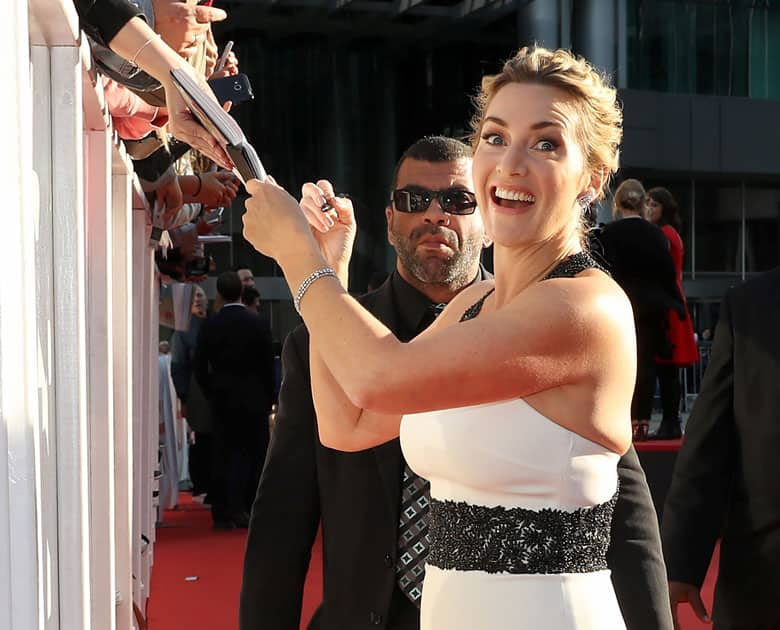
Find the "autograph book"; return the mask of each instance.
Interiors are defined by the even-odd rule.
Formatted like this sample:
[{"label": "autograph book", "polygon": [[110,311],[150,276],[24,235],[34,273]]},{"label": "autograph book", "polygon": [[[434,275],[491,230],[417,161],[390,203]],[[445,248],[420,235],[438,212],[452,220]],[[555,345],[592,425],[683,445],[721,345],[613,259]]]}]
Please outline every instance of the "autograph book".
[{"label": "autograph book", "polygon": [[235,171],[244,184],[250,179],[256,178],[262,181],[266,178],[266,172],[253,146],[249,143],[237,122],[226,112],[219,105],[186,71],[179,69],[171,70],[171,75],[185,102],[197,119],[224,148],[236,166]]}]

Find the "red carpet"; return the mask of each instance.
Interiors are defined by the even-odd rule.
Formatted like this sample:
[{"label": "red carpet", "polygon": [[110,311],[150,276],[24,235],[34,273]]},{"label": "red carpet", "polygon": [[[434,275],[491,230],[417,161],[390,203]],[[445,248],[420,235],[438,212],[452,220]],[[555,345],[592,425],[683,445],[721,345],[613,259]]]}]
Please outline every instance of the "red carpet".
[{"label": "red carpet", "polygon": [[[210,511],[192,500],[190,493],[181,493],[179,509],[165,512],[163,526],[158,528],[148,614],[148,630],[236,630],[238,626],[238,606],[246,531],[216,532],[212,530]],[[311,565],[305,588],[301,629],[305,627],[322,598],[321,541],[318,537],[314,547]],[[702,630],[712,627],[698,621],[687,604],[680,608],[681,630]],[[705,605],[710,613],[718,556],[716,551],[704,588]],[[197,577],[196,581],[187,581],[186,577]]]},{"label": "red carpet", "polygon": [[[246,530],[219,532],[212,530],[210,511],[192,500],[190,493],[180,493],[180,501],[178,509],[165,512],[162,526],[158,528],[151,582],[151,595],[147,609],[149,630],[236,630],[238,626],[238,607]],[[302,627],[306,624],[321,600],[321,546],[319,538],[315,546],[304,595]],[[187,581],[186,577],[197,577],[195,581]]]},{"label": "red carpet", "polygon": [[635,449],[638,451],[679,451],[682,444],[682,438],[672,440],[651,440],[634,442]]}]

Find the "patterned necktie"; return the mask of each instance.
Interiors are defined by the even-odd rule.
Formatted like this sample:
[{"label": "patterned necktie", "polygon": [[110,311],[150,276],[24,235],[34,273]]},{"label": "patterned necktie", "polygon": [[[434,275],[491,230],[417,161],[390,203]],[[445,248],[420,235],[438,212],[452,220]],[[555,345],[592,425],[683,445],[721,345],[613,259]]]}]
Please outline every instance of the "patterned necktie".
[{"label": "patterned necktie", "polygon": [[[399,587],[415,606],[419,609],[425,568],[425,562],[430,546],[430,535],[428,529],[430,495],[429,482],[415,474],[406,463],[403,478],[399,530],[397,574]],[[427,328],[442,311],[447,304],[434,304],[429,306],[420,324],[418,333]]]}]

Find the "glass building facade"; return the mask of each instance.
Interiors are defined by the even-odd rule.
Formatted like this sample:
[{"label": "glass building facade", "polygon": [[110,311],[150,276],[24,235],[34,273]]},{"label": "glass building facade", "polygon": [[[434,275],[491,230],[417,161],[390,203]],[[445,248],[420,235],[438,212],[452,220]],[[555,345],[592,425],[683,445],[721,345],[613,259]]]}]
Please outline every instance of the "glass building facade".
[{"label": "glass building facade", "polygon": [[[764,0],[509,0],[468,4],[460,0],[423,0],[400,4],[391,0],[337,2],[329,0],[286,0],[262,5],[246,0],[224,0],[232,19],[215,26],[220,40],[233,39],[243,70],[253,79],[256,101],[236,107],[236,117],[256,144],[269,170],[290,190],[298,190],[303,182],[326,176],[356,200],[360,232],[351,269],[351,290],[361,292],[371,272],[394,267],[394,253],[387,243],[384,215],[388,181],[395,160],[412,141],[429,134],[466,135],[472,108],[470,99],[484,74],[493,73],[519,46],[533,44],[570,48],[613,76],[622,100],[625,121],[619,178],[636,177],[648,187],[665,186],[676,196],[683,213],[685,250],[684,285],[698,331],[713,326],[717,305],[728,287],[780,263],[780,73],[771,70],[780,67],[780,2]],[[241,205],[238,201],[227,219],[232,243],[211,247],[220,267],[249,265],[258,277],[280,341],[297,320],[278,267],[252,250],[241,234]]]},{"label": "glass building facade", "polygon": [[667,92],[780,99],[780,75],[771,71],[780,64],[780,5],[769,0],[695,1],[663,0],[629,0],[626,4],[626,21],[628,88]]},{"label": "glass building facade", "polygon": [[[627,156],[620,177],[636,177],[649,186],[663,185],[675,195],[683,211],[685,252],[684,285],[691,303],[718,301],[727,288],[751,275],[780,265],[780,170],[772,136],[780,109],[780,75],[770,69],[780,67],[780,3],[763,0],[628,0],[623,4],[624,56],[615,61],[625,67],[622,86],[626,102],[634,106],[625,108],[627,131],[624,153],[645,154],[640,160]],[[657,104],[657,123],[653,125],[653,136],[632,133],[635,109],[644,102]],[[665,145],[648,160],[647,145]],[[695,153],[710,153],[710,158]]]}]

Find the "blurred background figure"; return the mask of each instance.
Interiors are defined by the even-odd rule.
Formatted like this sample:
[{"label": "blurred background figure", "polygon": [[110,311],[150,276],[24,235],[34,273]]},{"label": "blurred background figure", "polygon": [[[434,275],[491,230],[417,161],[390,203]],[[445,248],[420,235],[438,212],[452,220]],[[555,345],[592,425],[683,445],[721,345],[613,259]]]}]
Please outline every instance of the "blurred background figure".
[{"label": "blurred background figure", "polygon": [[[714,630],[777,630],[780,626],[780,471],[777,454],[780,449],[780,386],[780,342],[776,323],[780,302],[780,268],[776,268],[728,291],[721,306],[709,365],[686,427],[685,438],[677,458],[662,517],[662,534],[672,610],[676,620],[678,604],[688,603],[701,621],[712,619]],[[721,540],[717,582],[711,615],[705,610],[701,590],[717,541]]]},{"label": "blurred background figure", "polygon": [[630,299],[633,309],[637,340],[637,370],[636,383],[631,407],[633,434],[636,441],[647,440],[651,415],[656,376],[656,356],[670,358],[669,344],[663,329],[669,309],[684,314],[684,307],[677,287],[675,269],[669,250],[668,240],[659,228],[643,220],[645,191],[639,180],[627,179],[617,189],[614,196],[613,222],[605,226],[597,237],[596,253],[602,256],[608,270]]},{"label": "blurred background figure", "polygon": [[169,343],[161,340],[158,345],[158,392],[159,414],[158,436],[159,477],[159,500],[157,516],[157,523],[162,522],[164,510],[172,509],[177,505],[179,488],[179,466],[177,433],[175,425],[177,417],[178,405],[170,373],[171,359]]},{"label": "blurred background figure", "polygon": [[700,359],[691,320],[682,287],[682,270],[684,258],[684,245],[681,237],[682,225],[678,204],[671,193],[665,188],[655,187],[646,192],[644,212],[646,219],[660,228],[669,242],[670,252],[675,269],[677,287],[683,304],[684,319],[671,309],[666,314],[666,335],[671,345],[671,356],[667,358],[656,356],[656,372],[661,398],[663,417],[658,430],[651,436],[655,439],[678,439],[681,435],[681,427],[679,414],[681,397],[680,368],[690,367]]},{"label": "blurred background figure", "polygon": [[249,526],[249,512],[265,457],[269,439],[268,418],[275,396],[273,353],[270,329],[260,317],[248,312],[241,300],[242,284],[237,271],[226,271],[217,278],[217,291],[225,303],[220,312],[204,323],[199,334],[194,359],[195,375],[208,400],[214,422],[213,434],[211,503],[215,529],[226,530]]},{"label": "blurred background figure", "polygon": [[246,306],[248,311],[258,316],[260,305],[260,292],[253,286],[245,286],[242,290],[241,299],[242,303]]},{"label": "blurred background figure", "polygon": [[209,503],[208,491],[210,486],[212,439],[213,426],[208,403],[194,375],[194,357],[198,336],[207,316],[207,298],[203,289],[197,284],[193,284],[191,314],[188,330],[177,330],[173,333],[172,340],[171,374],[175,389],[180,402],[182,415],[186,421],[188,438],[185,442],[185,446],[188,450],[188,470],[193,496],[205,495],[203,503]]},{"label": "blurred background figure", "polygon": [[252,269],[245,267],[239,267],[237,271],[243,287],[255,287],[254,275]]}]

